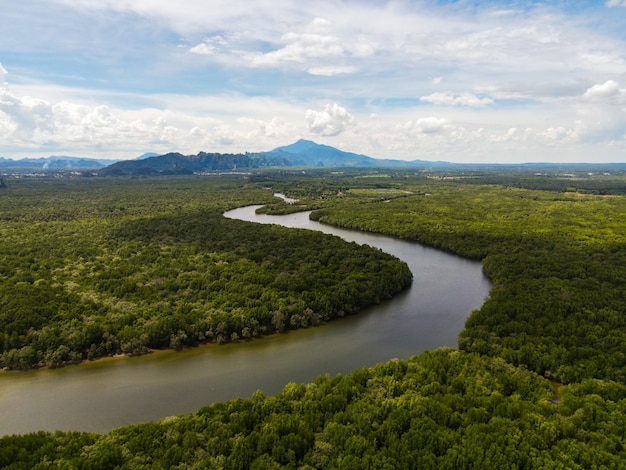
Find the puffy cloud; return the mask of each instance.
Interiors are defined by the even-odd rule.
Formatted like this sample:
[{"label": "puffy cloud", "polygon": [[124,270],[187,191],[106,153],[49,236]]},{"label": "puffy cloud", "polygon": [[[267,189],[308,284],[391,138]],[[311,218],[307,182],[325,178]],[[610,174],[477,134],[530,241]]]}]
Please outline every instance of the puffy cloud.
[{"label": "puffy cloud", "polygon": [[499,143],[503,142],[516,141],[520,139],[517,128],[509,128],[505,134],[503,135],[495,136],[491,138],[491,142],[494,143]]},{"label": "puffy cloud", "polygon": [[32,135],[36,132],[50,131],[52,126],[51,118],[52,116],[52,108],[48,102],[27,96],[19,98],[10,93],[7,87],[0,89],[0,118],[4,123],[3,127],[13,129],[12,134],[25,138]]},{"label": "puffy cloud", "polygon": [[229,146],[236,142],[237,140],[243,138],[239,134],[228,125],[219,124],[207,129],[196,126],[191,129],[189,133],[190,140],[186,142],[188,147],[194,145],[199,148],[208,148],[213,149],[217,146]]},{"label": "puffy cloud", "polygon": [[606,6],[610,8],[613,7],[626,7],[626,0],[607,0],[605,4]]},{"label": "puffy cloud", "polygon": [[583,94],[584,98],[591,100],[618,99],[623,99],[626,95],[626,89],[621,88],[617,82],[613,80],[607,80],[606,83],[593,85]]},{"label": "puffy cloud", "polygon": [[574,128],[561,126],[555,127],[550,127],[538,133],[538,137],[549,142],[579,142],[584,136],[587,130],[585,126],[581,121],[576,121]]},{"label": "puffy cloud", "polygon": [[546,129],[538,134],[539,136],[552,141],[558,141],[571,140],[575,132],[570,128],[566,128],[562,126],[557,127],[551,127]]},{"label": "puffy cloud", "polygon": [[346,54],[346,50],[337,38],[331,35],[326,35],[315,33],[288,33],[283,36],[284,47],[275,50],[255,57],[253,63],[256,65],[274,65],[283,62],[293,62],[302,63],[312,59],[324,59],[341,57]]},{"label": "puffy cloud", "polygon": [[[391,148],[391,152],[427,160],[445,160],[450,161],[461,158],[463,154],[472,154],[483,139],[483,131],[479,129],[471,130],[462,125],[454,119],[437,116],[428,116],[402,122],[384,133],[371,131],[368,135],[377,136],[382,148]],[[465,157],[475,161],[473,157]]]},{"label": "puffy cloud", "polygon": [[356,67],[352,65],[346,65],[345,61],[372,56],[377,49],[362,35],[341,33],[336,33],[334,25],[330,21],[320,18],[316,18],[301,32],[288,32],[282,35],[281,40],[282,45],[268,52],[264,52],[251,54],[251,63],[256,66],[279,66],[286,63],[297,64],[305,64],[305,70],[311,74],[327,76],[356,72]]},{"label": "puffy cloud", "polygon": [[389,142],[388,146],[398,144],[397,148],[426,150],[433,155],[439,155],[439,158],[446,155],[448,159],[453,153],[458,153],[459,149],[476,140],[477,136],[472,132],[470,132],[462,126],[456,124],[451,120],[447,118],[430,116],[417,119],[418,120],[410,120],[396,126],[394,131],[389,133],[393,138],[394,143]]},{"label": "puffy cloud", "polygon": [[47,147],[51,148],[72,146],[75,151],[86,148],[92,151],[96,149],[110,148],[112,152],[121,147],[147,146],[151,143],[168,142],[178,131],[162,121],[147,122],[138,120],[132,121],[123,121],[106,105],[90,106],[63,101],[53,103],[28,96],[19,97],[10,92],[4,87],[0,92],[0,127],[3,131],[3,144],[7,146],[11,145],[29,148]]},{"label": "puffy cloud", "polygon": [[451,121],[445,118],[431,117],[427,117],[425,118],[421,118],[416,121],[409,121],[404,126],[404,130],[410,130],[414,133],[421,134],[441,134],[450,130],[451,126]]},{"label": "puffy cloud", "polygon": [[323,111],[306,110],[305,117],[310,131],[323,136],[335,136],[341,133],[349,126],[354,124],[354,117],[344,108],[335,103],[326,105]]},{"label": "puffy cloud", "polygon": [[[302,106],[285,103],[270,97],[251,98],[236,94],[197,96],[173,95],[155,95],[149,100],[156,107],[138,107],[128,110],[98,103],[99,99],[107,99],[106,95],[96,98],[79,89],[54,89],[49,97],[71,95],[72,99],[53,101],[15,94],[6,87],[0,87],[0,153],[16,157],[60,152],[90,156],[106,152],[108,158],[117,157],[126,158],[130,155],[151,151],[164,152],[175,150],[184,153],[194,153],[200,150],[230,152],[266,150],[284,144],[302,135],[305,128],[302,122]],[[329,122],[323,132],[330,134],[341,128],[341,109],[330,107],[328,111],[335,120],[334,124]],[[134,97],[129,94],[114,95],[116,103]],[[299,121],[301,126],[292,124]]]},{"label": "puffy cloud", "polygon": [[440,92],[436,92],[429,95],[421,97],[420,100],[423,101],[438,105],[457,105],[475,107],[487,106],[493,104],[493,99],[487,97],[481,98],[473,93],[469,93],[467,92],[459,95],[455,95],[449,92],[445,93]]}]

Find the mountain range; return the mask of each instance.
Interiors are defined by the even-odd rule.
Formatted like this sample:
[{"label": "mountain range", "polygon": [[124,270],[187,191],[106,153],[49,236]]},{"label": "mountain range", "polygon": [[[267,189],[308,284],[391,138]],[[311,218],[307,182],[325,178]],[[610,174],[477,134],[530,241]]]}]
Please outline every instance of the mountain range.
[{"label": "mountain range", "polygon": [[[290,145],[282,146],[266,152],[238,154],[226,154],[201,152],[196,155],[185,155],[175,152],[162,155],[150,152],[131,160],[116,161],[76,157],[54,156],[43,158],[29,158],[18,160],[0,157],[0,169],[16,171],[84,171],[91,170],[102,176],[119,176],[173,174],[186,174],[221,171],[241,171],[266,167],[392,167],[424,165],[431,165],[435,162],[390,160],[378,159],[364,155],[343,151],[333,147],[302,139]],[[439,161],[440,166],[446,164]]]},{"label": "mountain range", "polygon": [[[184,155],[176,152],[164,154],[146,153],[132,160],[117,161],[76,157],[58,156],[43,158],[15,160],[0,157],[0,170],[9,171],[77,171],[104,176],[137,176],[191,174],[196,173],[245,171],[267,167],[338,167],[369,168],[431,168],[507,166],[508,165],[459,164],[437,161],[414,160],[409,161],[374,158],[364,155],[343,151],[333,147],[301,139],[294,143],[265,152],[238,154],[226,154],[201,152],[196,155]],[[545,163],[509,165],[530,168],[540,169],[560,165]],[[619,168],[623,172],[624,164],[600,165],[609,169]],[[569,164],[577,167],[586,168],[584,164]]]},{"label": "mountain range", "polygon": [[134,160],[120,161],[99,170],[97,174],[104,176],[175,174],[189,174],[201,172],[230,171],[244,171],[257,168],[272,167],[390,167],[425,165],[432,165],[432,162],[416,161],[411,162],[396,160],[389,160],[377,159],[363,155],[342,151],[333,147],[319,144],[308,140],[300,140],[290,145],[282,146],[267,152],[236,154],[225,154],[201,152],[196,155],[183,155],[179,153],[170,153],[163,155],[153,156],[146,154]]},{"label": "mountain range", "polygon": [[105,160],[79,157],[65,156],[49,156],[51,157],[33,158],[27,158],[15,160],[10,158],[0,157],[0,169],[4,170],[19,171],[60,171],[64,170],[69,171],[81,171],[89,169],[97,169],[105,167],[111,164],[115,160]]}]

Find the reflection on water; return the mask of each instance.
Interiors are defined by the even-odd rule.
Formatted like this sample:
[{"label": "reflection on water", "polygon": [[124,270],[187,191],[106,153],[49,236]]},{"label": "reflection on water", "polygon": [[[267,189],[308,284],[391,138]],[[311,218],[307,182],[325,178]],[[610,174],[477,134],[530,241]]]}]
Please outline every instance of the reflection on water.
[{"label": "reflection on water", "polygon": [[348,240],[371,245],[393,254],[408,263],[415,277],[411,287],[390,300],[352,316],[315,327],[245,342],[218,346],[213,344],[180,352],[162,351],[138,358],[111,358],[55,370],[0,373],[0,435],[40,430],[70,430],[107,431],[115,427],[194,411],[205,405],[238,397],[248,397],[259,388],[268,394],[279,392],[288,381],[306,382],[325,372],[333,375],[396,358],[407,358],[428,349],[456,345],[457,336],[470,312],[482,304],[490,288],[480,263],[470,261],[410,242],[377,235],[333,228],[309,220],[307,212],[280,217],[255,214],[256,205],[231,211],[225,216],[263,223],[277,223],[288,226],[320,230],[340,236]]}]

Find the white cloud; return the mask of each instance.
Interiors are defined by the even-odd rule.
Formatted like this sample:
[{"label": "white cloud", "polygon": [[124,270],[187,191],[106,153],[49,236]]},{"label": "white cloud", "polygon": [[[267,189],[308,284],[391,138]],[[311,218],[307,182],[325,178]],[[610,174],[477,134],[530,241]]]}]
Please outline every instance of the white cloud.
[{"label": "white cloud", "polygon": [[[50,131],[53,124],[51,120],[52,114],[52,110],[50,105],[44,101],[27,96],[19,98],[10,93],[6,87],[0,89],[0,116],[4,124],[3,127],[13,129],[12,134],[27,137],[37,131]],[[4,136],[5,139],[10,136]]]},{"label": "white cloud", "polygon": [[371,57],[377,49],[362,35],[336,31],[335,25],[326,19],[316,18],[301,31],[297,32],[291,31],[282,35],[280,42],[267,52],[251,52],[250,57],[250,63],[255,66],[277,67],[289,64],[303,64],[304,70],[313,75],[329,76],[356,72],[357,67],[348,62]]},{"label": "white cloud", "polygon": [[551,127],[537,134],[538,135],[552,141],[559,141],[570,140],[574,134],[572,129],[560,126],[555,128]]},{"label": "white cloud", "polygon": [[[167,152],[196,153],[201,150],[223,152],[263,151],[291,142],[305,133],[306,125],[296,126],[293,122],[302,122],[303,107],[289,105],[268,97],[250,98],[232,94],[204,96],[160,95],[149,100],[160,106],[155,108],[122,109],[100,104],[86,103],[81,91],[76,94],[77,101],[48,101],[10,92],[6,87],[0,87],[0,155],[18,157],[59,153],[106,158],[128,158],[148,151]],[[328,133],[334,124],[340,127],[341,113],[335,108],[331,107],[335,123],[328,123]],[[74,91],[54,90],[52,94],[69,95]],[[114,101],[129,99],[128,95],[119,95]]]},{"label": "white cloud", "polygon": [[164,135],[173,130],[161,122],[151,126],[139,121],[125,122],[118,118],[109,107],[103,105],[92,107],[64,101],[53,103],[27,96],[19,97],[5,91],[0,96],[0,126],[9,130],[4,136],[4,145],[11,144],[30,148],[41,146],[61,147],[70,145],[77,148],[88,147],[92,150],[110,146],[113,152],[122,145],[132,146],[137,143],[162,142],[168,140]]},{"label": "white cloud", "polygon": [[[414,95],[414,82],[424,80],[436,85],[444,72],[450,89],[457,90],[474,83],[507,90],[514,86],[519,94],[534,97],[542,83],[542,96],[561,90],[571,70],[582,76],[587,71],[597,74],[625,68],[624,54],[619,41],[594,23],[537,3],[529,8],[507,9],[489,2],[475,10],[461,3],[456,8],[435,7],[433,2],[333,2],[326,0],[305,3],[288,0],[246,2],[215,0],[208,9],[202,0],[186,0],[183,8],[174,3],[161,0],[54,0],[85,12],[86,18],[93,14],[90,9],[121,12],[116,18],[146,20],[155,25],[155,31],[176,32],[181,38],[178,43],[194,54],[203,55],[205,67],[215,62],[243,68],[261,67],[270,71],[297,69],[314,75],[331,76],[354,73],[356,79],[366,73],[373,93],[389,93],[387,86],[381,78],[394,75],[394,92]],[[419,91],[426,96],[434,91],[432,86]]]},{"label": "white cloud", "polygon": [[321,66],[319,67],[312,67],[307,70],[308,73],[312,75],[323,76],[328,76],[328,77],[336,75],[353,73],[357,71],[357,68],[352,66]]},{"label": "white cloud", "polygon": [[562,143],[577,143],[584,139],[589,130],[585,124],[581,121],[576,121],[573,127],[567,127],[561,126],[548,128],[542,131],[537,134],[540,139],[543,139],[549,142]]},{"label": "white cloud", "polygon": [[325,136],[335,136],[340,134],[349,126],[354,125],[354,118],[345,108],[340,106],[336,103],[326,105],[323,111],[307,110],[305,114],[305,118],[308,124],[308,127],[311,132]]},{"label": "white cloud", "polygon": [[336,38],[332,36],[313,33],[297,34],[299,33],[289,33],[284,35],[282,41],[285,45],[280,48],[267,53],[257,55],[253,60],[253,64],[258,65],[275,65],[285,62],[289,62],[304,63],[311,59],[324,59],[341,57],[345,54],[345,50]]},{"label": "white cloud", "polygon": [[228,46],[228,42],[220,35],[218,35],[205,39],[204,41],[189,49],[189,52],[200,55],[214,55]]},{"label": "white cloud", "polygon": [[626,89],[620,88],[619,84],[613,80],[608,80],[602,84],[597,84],[587,89],[583,96],[585,99],[592,100],[619,99],[622,99],[626,97]]},{"label": "white cloud", "polygon": [[503,135],[495,136],[491,138],[491,142],[496,143],[506,142],[519,140],[520,138],[518,134],[518,129],[516,128],[509,128],[505,134]]},{"label": "white cloud", "polygon": [[449,120],[445,118],[429,117],[421,118],[414,122],[410,120],[405,126],[405,128],[412,128],[417,132],[423,134],[438,134],[442,133],[446,131],[450,128],[451,124]]},{"label": "white cloud", "polygon": [[584,70],[591,76],[622,73],[626,64],[624,60],[624,42],[616,37],[609,39],[598,30],[588,27],[580,17],[570,18],[554,9],[537,7],[502,15],[483,15],[479,17],[465,18],[461,15],[449,18],[453,25],[456,19],[460,24],[436,30],[434,26],[424,25],[407,34],[403,47],[407,62],[416,65],[425,61],[436,72],[445,71],[447,83],[451,89],[470,86],[475,90],[492,89],[491,97],[497,97],[500,93],[521,95],[527,98],[541,100],[573,93]]},{"label": "white cloud", "polygon": [[408,121],[395,127],[395,138],[401,141],[416,139],[422,144],[428,143],[447,146],[455,142],[473,140],[474,136],[463,127],[453,123],[450,119],[441,117],[434,117],[430,116]]},{"label": "white cloud", "polygon": [[606,6],[610,8],[613,7],[626,7],[626,0],[607,0],[605,4]]},{"label": "white cloud", "polygon": [[473,93],[463,93],[459,95],[455,95],[450,92],[443,93],[441,92],[436,92],[429,95],[421,97],[420,100],[423,101],[438,105],[458,105],[474,107],[480,107],[494,104],[493,99],[487,97],[481,98]]},{"label": "white cloud", "polygon": [[2,145],[42,150],[46,147],[50,151],[71,147],[73,152],[94,152],[109,151],[113,156],[123,150],[152,148],[156,145],[171,145],[181,143],[180,130],[170,125],[161,117],[152,120],[146,119],[127,121],[120,118],[112,109],[105,105],[92,106],[64,101],[53,103],[27,96],[17,96],[5,90],[0,90],[0,128],[4,129]]},{"label": "white cloud", "polygon": [[297,134],[298,130],[294,125],[280,118],[275,117],[269,120],[263,120],[251,118],[242,118],[237,120],[246,130],[246,139],[251,140],[260,139],[276,139],[276,142],[282,142],[289,141]]}]

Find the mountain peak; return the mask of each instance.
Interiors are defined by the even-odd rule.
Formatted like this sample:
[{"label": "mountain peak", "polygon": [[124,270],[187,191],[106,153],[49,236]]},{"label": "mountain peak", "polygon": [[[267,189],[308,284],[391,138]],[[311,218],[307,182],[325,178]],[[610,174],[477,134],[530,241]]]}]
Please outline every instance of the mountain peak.
[{"label": "mountain peak", "polygon": [[315,148],[320,148],[327,147],[312,141],[304,139],[300,139],[297,141],[289,145],[279,147],[271,151],[273,152],[277,152],[300,153]]},{"label": "mountain peak", "polygon": [[286,146],[279,147],[267,153],[281,156],[282,155],[289,159],[293,165],[308,166],[373,166],[376,160],[366,156],[339,150],[333,147],[321,144],[305,139],[301,139],[294,143]]}]

